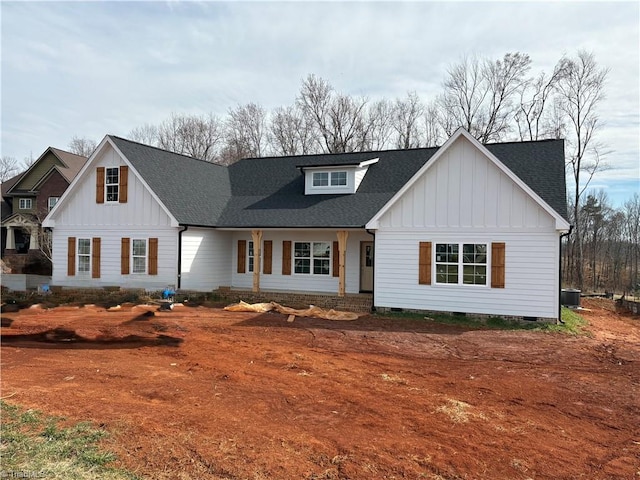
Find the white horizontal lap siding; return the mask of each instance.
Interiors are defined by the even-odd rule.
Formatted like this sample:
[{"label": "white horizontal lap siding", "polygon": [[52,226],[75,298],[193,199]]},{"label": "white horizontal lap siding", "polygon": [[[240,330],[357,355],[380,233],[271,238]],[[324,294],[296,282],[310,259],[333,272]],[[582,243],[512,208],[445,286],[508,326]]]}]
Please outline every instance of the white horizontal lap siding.
[{"label": "white horizontal lap siding", "polygon": [[128,178],[128,201],[124,203],[96,203],[96,167],[103,167],[107,168],[127,165],[114,150],[109,146],[100,156],[96,158],[88,168],[85,175],[76,185],[71,195],[55,216],[56,225],[97,226],[111,225],[120,227],[129,226],[169,226],[171,221],[169,217],[130,168]]},{"label": "white horizontal lap siding", "polygon": [[[327,231],[307,232],[285,231],[286,232],[264,230],[263,235],[263,241],[272,240],[272,274],[260,274],[260,288],[267,290],[298,291],[303,292],[337,292],[339,278],[332,275],[317,275],[295,274],[293,264],[291,268],[291,275],[282,275],[282,255],[283,241],[291,241],[292,255],[293,260],[295,242],[328,242],[332,243],[337,240],[336,232]],[[345,289],[347,293],[358,293],[360,286],[360,241],[372,241],[372,236],[362,232],[350,231],[347,240],[347,246],[345,272]],[[248,271],[248,261],[246,274],[237,273],[237,256],[238,240],[251,241],[251,232],[233,232],[232,251],[231,283],[234,288],[243,288],[250,289],[253,285],[253,273]]]},{"label": "white horizontal lap siding", "polygon": [[[557,313],[559,244],[554,218],[470,142],[462,136],[446,150],[380,219],[376,239],[375,296],[375,306],[519,316],[555,317]],[[500,289],[465,285],[448,286],[435,284],[435,271],[432,257],[432,285],[418,285],[419,242],[432,242],[434,252],[436,243],[486,243],[490,252],[490,243],[504,242],[506,246],[505,287]]]},{"label": "white horizontal lap siding", "polygon": [[204,291],[210,291],[216,289],[220,286],[230,286],[232,250],[232,233],[208,229],[189,227],[182,235],[182,270],[181,289]]},{"label": "white horizontal lap siding", "polygon": [[[546,317],[551,318],[557,316],[557,304],[558,236],[553,232],[531,234],[478,232],[472,233],[401,232],[379,231],[376,237],[375,297],[374,302],[377,307],[392,307],[409,309],[462,312],[483,314]],[[487,243],[489,251],[491,242],[504,242],[506,246],[505,288],[490,288],[490,258],[488,265],[488,286],[454,285],[439,285],[435,283],[435,271],[432,263],[432,285],[418,285],[418,263],[419,245],[420,241],[429,241],[433,244],[448,242],[473,243]]]},{"label": "white horizontal lap siding", "polygon": [[[156,290],[163,289],[170,285],[175,285],[177,280],[177,228],[167,227],[146,228],[142,227],[115,228],[107,226],[82,227],[57,225],[53,230],[53,270],[52,285],[67,287],[92,287],[119,286],[123,288],[143,288],[149,290]],[[153,275],[131,273],[127,275],[121,274],[121,241],[123,237],[134,239],[141,239],[158,238],[158,275]],[[69,237],[82,238],[101,238],[100,267],[100,278],[91,278],[91,272],[67,276],[67,253]],[[76,244],[76,267],[77,265],[77,242]]]}]

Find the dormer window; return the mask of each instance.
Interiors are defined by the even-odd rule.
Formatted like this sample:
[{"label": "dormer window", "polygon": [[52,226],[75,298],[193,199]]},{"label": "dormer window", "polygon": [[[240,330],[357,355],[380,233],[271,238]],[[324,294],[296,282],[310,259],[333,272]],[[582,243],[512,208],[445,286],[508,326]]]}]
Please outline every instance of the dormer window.
[{"label": "dormer window", "polygon": [[334,172],[313,172],[313,187],[325,187],[330,186],[334,187],[339,186],[347,186],[347,171],[336,171]]},{"label": "dormer window", "polygon": [[338,164],[334,165],[322,164],[299,166],[305,177],[305,195],[322,194],[351,194],[356,193],[370,165],[377,163],[378,158],[346,164]]},{"label": "dormer window", "polygon": [[347,184],[347,172],[345,171],[339,171],[337,172],[331,172],[331,186],[346,186]]}]

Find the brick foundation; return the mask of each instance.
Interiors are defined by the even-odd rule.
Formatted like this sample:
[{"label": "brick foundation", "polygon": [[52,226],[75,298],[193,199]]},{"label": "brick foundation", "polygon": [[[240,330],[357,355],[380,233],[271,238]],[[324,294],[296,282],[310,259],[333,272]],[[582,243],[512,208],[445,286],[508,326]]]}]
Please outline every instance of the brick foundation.
[{"label": "brick foundation", "polygon": [[264,291],[256,293],[246,290],[233,290],[228,287],[222,287],[212,293],[228,300],[230,304],[242,301],[249,303],[275,302],[288,307],[299,309],[305,309],[312,305],[322,308],[363,313],[367,313],[371,311],[372,303],[372,294],[345,294],[344,298],[332,294],[306,293],[271,291]]}]

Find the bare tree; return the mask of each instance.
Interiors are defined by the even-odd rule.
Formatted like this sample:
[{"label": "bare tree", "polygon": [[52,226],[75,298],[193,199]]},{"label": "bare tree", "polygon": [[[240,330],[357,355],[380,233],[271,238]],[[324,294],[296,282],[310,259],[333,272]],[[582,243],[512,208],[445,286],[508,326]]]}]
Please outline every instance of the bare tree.
[{"label": "bare tree", "polygon": [[583,288],[583,276],[582,225],[580,219],[580,199],[596,171],[600,167],[603,154],[605,154],[604,145],[594,139],[600,125],[597,107],[604,97],[604,86],[608,72],[607,68],[599,68],[593,54],[585,51],[579,51],[575,59],[565,57],[561,60],[564,73],[557,83],[557,98],[559,108],[567,120],[568,125],[566,142],[568,154],[568,162],[574,182],[574,234],[576,242],[577,265],[577,288]]},{"label": "bare tree", "polygon": [[626,239],[630,246],[628,254],[628,262],[630,269],[630,273],[627,288],[632,291],[640,291],[640,198],[639,193],[634,193],[633,197],[624,204],[624,209],[626,218],[625,233]]},{"label": "bare tree", "polygon": [[229,109],[229,115],[226,122],[226,148],[235,158],[235,160],[246,157],[260,157],[264,155],[266,136],[266,112],[263,107],[255,103],[249,103],[245,105],[239,105],[234,109]]},{"label": "bare tree", "polygon": [[154,146],[158,146],[158,128],[157,126],[146,123],[144,125],[135,128],[130,131],[127,136],[130,140],[148,145]]},{"label": "bare tree", "polygon": [[423,117],[423,133],[422,131],[423,145],[426,147],[433,147],[441,145],[444,140],[446,139],[441,125],[437,103],[436,102],[432,102],[426,106]]},{"label": "bare tree", "polygon": [[74,136],[68,145],[69,151],[72,153],[86,157],[89,157],[93,152],[97,146],[97,143],[93,140],[89,139],[85,137],[80,137]]},{"label": "bare tree", "polygon": [[408,93],[405,99],[397,99],[394,106],[393,117],[393,127],[397,134],[397,147],[403,149],[415,148],[421,145],[419,121],[423,116],[425,112],[425,107],[415,91]]},{"label": "bare tree", "polygon": [[365,135],[367,140],[365,148],[368,150],[380,150],[388,148],[393,132],[392,121],[393,123],[393,111],[394,107],[392,103],[384,98],[371,104],[367,110],[366,131]]},{"label": "bare tree", "polygon": [[502,140],[511,128],[510,122],[514,109],[512,99],[515,93],[521,86],[530,67],[531,61],[528,55],[519,53],[506,53],[503,58],[494,61],[465,57],[461,63],[450,67],[443,85],[445,91],[439,98],[439,106],[443,110],[441,125],[447,135],[451,135],[457,127],[462,126],[483,143]]},{"label": "bare tree", "polygon": [[[216,161],[217,149],[223,139],[223,127],[221,122],[215,115],[181,115],[173,113],[170,118],[161,123],[157,130],[157,145],[164,149],[177,153],[208,161]],[[134,134],[152,136],[154,129],[150,126],[145,126]]]},{"label": "bare tree", "polygon": [[268,137],[271,148],[276,155],[302,155],[312,153],[313,142],[312,131],[311,127],[306,120],[302,112],[295,106],[279,107],[272,113],[269,128]]},{"label": "bare tree", "polygon": [[8,156],[2,156],[0,160],[0,183],[4,182],[18,174],[20,172],[20,168],[18,162],[14,157]]},{"label": "bare tree", "polygon": [[330,85],[324,80],[313,75],[309,75],[303,82],[297,101],[298,105],[313,128],[321,150],[328,153],[335,153],[356,151],[366,148],[371,125],[365,117],[365,108],[368,101],[364,98],[353,98],[349,96],[335,93]]},{"label": "bare tree", "polygon": [[521,141],[532,141],[547,138],[560,138],[557,117],[557,106],[553,104],[549,109],[549,104],[553,101],[556,85],[564,74],[565,62],[560,61],[548,77],[543,71],[534,79],[530,79],[522,83],[519,89],[520,100],[515,115],[515,119]]}]

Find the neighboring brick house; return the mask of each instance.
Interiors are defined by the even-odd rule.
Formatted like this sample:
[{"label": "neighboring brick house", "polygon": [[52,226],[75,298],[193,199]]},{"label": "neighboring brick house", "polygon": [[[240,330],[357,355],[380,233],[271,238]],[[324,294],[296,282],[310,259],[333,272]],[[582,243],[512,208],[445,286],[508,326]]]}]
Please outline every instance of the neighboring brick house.
[{"label": "neighboring brick house", "polygon": [[1,225],[2,229],[1,248],[2,260],[12,273],[36,273],[46,275],[51,275],[51,263],[43,252],[47,248],[42,248],[43,234],[41,222],[64,192],[85,163],[88,158],[54,148],[50,146],[26,171],[2,183],[1,189],[2,201],[2,214]]}]

